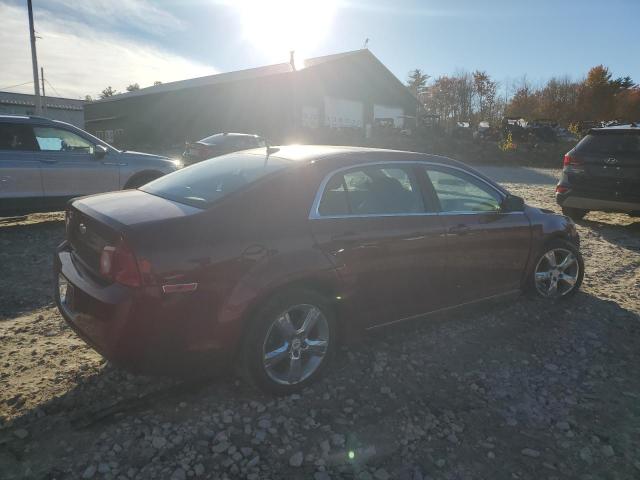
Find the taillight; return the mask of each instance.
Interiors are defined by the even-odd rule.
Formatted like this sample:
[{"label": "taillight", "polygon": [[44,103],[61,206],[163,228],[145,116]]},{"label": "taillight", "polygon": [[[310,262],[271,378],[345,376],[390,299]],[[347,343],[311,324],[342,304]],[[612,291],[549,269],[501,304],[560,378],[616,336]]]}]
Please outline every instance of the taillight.
[{"label": "taillight", "polygon": [[563,167],[572,166],[581,166],[583,162],[575,157],[576,156],[572,156],[569,154],[565,154],[563,161]]},{"label": "taillight", "polygon": [[101,254],[100,261],[100,273],[106,278],[110,280],[126,286],[137,287],[142,284],[142,280],[136,259],[133,252],[124,241],[120,241],[116,246],[105,246]]},{"label": "taillight", "polygon": [[559,194],[565,193],[569,191],[569,187],[560,185],[557,185],[555,190],[556,192],[557,193],[561,193]]}]

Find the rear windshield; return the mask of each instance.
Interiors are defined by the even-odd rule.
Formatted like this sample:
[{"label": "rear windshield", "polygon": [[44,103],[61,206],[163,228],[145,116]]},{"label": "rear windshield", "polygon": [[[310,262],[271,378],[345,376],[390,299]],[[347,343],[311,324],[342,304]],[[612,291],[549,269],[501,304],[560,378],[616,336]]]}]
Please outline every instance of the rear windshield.
[{"label": "rear windshield", "polygon": [[579,143],[578,150],[587,153],[601,153],[605,154],[626,153],[640,153],[640,134],[633,132],[608,132],[605,134],[589,134]]},{"label": "rear windshield", "polygon": [[291,164],[291,160],[263,155],[241,154],[231,154],[204,161],[162,177],[140,188],[143,191],[163,198],[201,208],[206,208],[214,202],[239,189],[249,185],[264,176],[282,169]]}]

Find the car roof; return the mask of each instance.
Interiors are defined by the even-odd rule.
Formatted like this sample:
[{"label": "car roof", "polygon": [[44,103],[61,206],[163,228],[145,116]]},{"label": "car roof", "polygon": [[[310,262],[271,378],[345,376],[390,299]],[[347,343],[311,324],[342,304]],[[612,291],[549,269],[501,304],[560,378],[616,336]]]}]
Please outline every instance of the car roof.
[{"label": "car roof", "polygon": [[414,161],[435,162],[453,166],[462,166],[467,169],[471,167],[453,159],[438,155],[401,150],[385,149],[367,147],[320,145],[289,145],[285,146],[273,146],[250,149],[242,152],[244,154],[265,155],[268,147],[271,157],[294,161],[298,163],[314,163],[322,161],[355,159],[362,163],[375,163],[383,161]]},{"label": "car roof", "polygon": [[590,133],[596,133],[601,134],[606,133],[633,132],[640,133],[640,127],[638,123],[630,123],[632,124],[617,125],[613,126],[603,127],[594,128],[590,129]]},{"label": "car roof", "polygon": [[211,138],[238,137],[252,137],[256,138],[260,136],[255,134],[245,133],[229,132],[225,132],[223,133],[219,133],[210,135],[200,140],[203,140]]},{"label": "car roof", "polygon": [[0,114],[0,122],[8,122],[22,124],[47,125],[58,125],[69,126],[74,127],[71,124],[61,121],[39,116],[29,115],[22,115]]},{"label": "car roof", "polygon": [[387,162],[429,162],[458,168],[471,173],[483,179],[504,193],[508,193],[503,187],[472,167],[457,160],[442,156],[433,154],[399,150],[373,148],[367,147],[318,145],[290,145],[286,146],[274,146],[250,149],[234,153],[244,155],[248,154],[265,156],[268,149],[271,157],[292,161],[297,165],[330,163],[332,168],[343,165],[347,166],[357,164]]}]

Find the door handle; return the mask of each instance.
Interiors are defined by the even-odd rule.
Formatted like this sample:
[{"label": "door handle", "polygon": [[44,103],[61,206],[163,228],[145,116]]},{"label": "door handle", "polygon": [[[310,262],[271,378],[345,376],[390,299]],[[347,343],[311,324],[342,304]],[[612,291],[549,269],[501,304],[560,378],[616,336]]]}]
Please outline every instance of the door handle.
[{"label": "door handle", "polygon": [[469,233],[470,233],[471,229],[470,227],[464,224],[460,224],[448,228],[448,234],[453,235],[465,235]]}]

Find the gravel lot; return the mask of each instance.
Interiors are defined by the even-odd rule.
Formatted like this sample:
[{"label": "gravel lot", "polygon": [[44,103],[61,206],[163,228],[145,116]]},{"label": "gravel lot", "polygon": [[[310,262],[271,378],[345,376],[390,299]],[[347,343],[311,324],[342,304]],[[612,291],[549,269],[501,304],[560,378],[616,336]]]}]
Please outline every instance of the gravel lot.
[{"label": "gravel lot", "polygon": [[[342,348],[326,378],[301,394],[278,399],[257,393],[233,377],[198,382],[136,376],[110,366],[74,336],[52,305],[51,254],[63,235],[62,215],[32,215],[25,221],[0,224],[0,366],[0,478],[60,479],[64,478],[147,479],[225,478],[376,479],[640,479],[640,330],[640,221],[621,215],[590,214],[579,226],[587,269],[581,293],[568,301],[554,304],[526,297],[480,311],[416,322],[368,336],[361,344]],[[488,168],[484,170],[532,204],[557,210],[552,193],[556,170]]]}]

